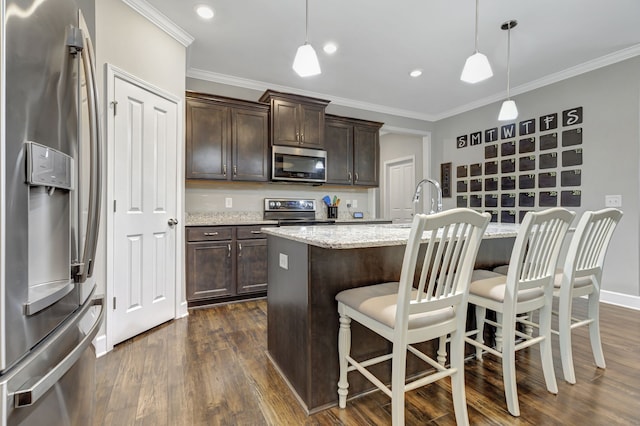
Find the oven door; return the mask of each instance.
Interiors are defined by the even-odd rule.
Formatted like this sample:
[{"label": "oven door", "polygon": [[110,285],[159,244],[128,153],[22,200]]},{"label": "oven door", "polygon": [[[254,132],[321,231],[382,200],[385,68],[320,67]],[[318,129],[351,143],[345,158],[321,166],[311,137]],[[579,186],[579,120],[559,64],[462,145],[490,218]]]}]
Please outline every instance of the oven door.
[{"label": "oven door", "polygon": [[272,151],[272,180],[311,182],[317,182],[321,183],[326,182],[326,151],[313,149],[300,148],[280,146],[273,146]]}]

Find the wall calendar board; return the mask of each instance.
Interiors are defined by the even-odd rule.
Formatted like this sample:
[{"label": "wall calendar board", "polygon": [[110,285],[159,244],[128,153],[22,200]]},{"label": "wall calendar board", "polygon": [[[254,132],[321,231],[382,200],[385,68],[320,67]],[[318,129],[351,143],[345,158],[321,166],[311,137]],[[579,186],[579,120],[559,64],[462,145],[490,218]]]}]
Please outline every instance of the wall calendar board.
[{"label": "wall calendar board", "polygon": [[[557,113],[552,113],[483,130],[474,131],[456,138],[457,149],[475,149],[478,153],[476,161],[455,166],[456,174],[456,206],[491,212],[492,222],[519,223],[528,211],[560,206],[569,208],[581,206],[583,150],[583,107],[576,107]],[[482,145],[482,149],[473,148]]]}]

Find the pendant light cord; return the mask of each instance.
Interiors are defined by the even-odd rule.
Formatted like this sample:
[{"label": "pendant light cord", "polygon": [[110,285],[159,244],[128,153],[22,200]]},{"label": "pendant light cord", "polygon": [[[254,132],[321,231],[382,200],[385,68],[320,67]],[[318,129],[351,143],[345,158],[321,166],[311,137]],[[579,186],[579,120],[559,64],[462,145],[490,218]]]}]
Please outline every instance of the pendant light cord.
[{"label": "pendant light cord", "polygon": [[478,8],[479,10],[479,0],[476,0],[475,20],[475,53],[479,52],[478,51],[478,29],[479,13]]},{"label": "pendant light cord", "polygon": [[306,0],[306,10],[305,8],[306,14],[305,33],[305,44],[308,44],[308,15],[309,17],[308,10],[308,0]]},{"label": "pendant light cord", "polygon": [[510,37],[511,25],[509,22],[508,33],[507,56],[507,98],[509,101],[510,97]]}]

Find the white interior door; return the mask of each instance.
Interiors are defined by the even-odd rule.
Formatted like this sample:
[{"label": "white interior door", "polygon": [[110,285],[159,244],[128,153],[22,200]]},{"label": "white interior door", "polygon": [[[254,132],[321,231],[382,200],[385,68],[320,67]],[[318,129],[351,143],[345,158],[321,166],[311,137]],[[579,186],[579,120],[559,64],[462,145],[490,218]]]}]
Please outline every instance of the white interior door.
[{"label": "white interior door", "polygon": [[386,191],[388,202],[388,217],[395,222],[408,222],[412,221],[413,207],[412,199],[414,190],[415,174],[415,162],[413,158],[406,158],[391,161],[386,163],[386,175],[388,179]]},{"label": "white interior door", "polygon": [[176,227],[170,223],[176,218],[177,208],[176,192],[177,180],[177,104],[134,83],[115,76],[114,89],[114,104],[115,108],[113,150],[114,171],[113,180],[114,207],[113,218],[113,255],[112,272],[114,293],[113,310],[109,327],[113,345],[158,325],[175,317],[176,272]]}]

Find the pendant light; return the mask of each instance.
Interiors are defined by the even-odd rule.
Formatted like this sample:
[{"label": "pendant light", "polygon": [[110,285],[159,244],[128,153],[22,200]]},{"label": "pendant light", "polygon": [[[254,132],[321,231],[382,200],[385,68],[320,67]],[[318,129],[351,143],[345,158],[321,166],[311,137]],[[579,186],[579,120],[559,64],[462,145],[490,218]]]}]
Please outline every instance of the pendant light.
[{"label": "pendant light", "polygon": [[501,25],[501,30],[507,30],[508,37],[507,48],[507,99],[503,103],[499,115],[498,120],[503,121],[512,120],[516,119],[518,115],[518,111],[516,105],[514,101],[510,99],[510,32],[517,24],[517,20],[512,20],[506,22]]},{"label": "pendant light", "polygon": [[475,49],[474,54],[467,58],[462,72],[460,78],[463,81],[469,83],[477,83],[490,78],[493,74],[488,58],[478,50],[478,6],[479,0],[476,0],[475,31]]},{"label": "pendant light", "polygon": [[306,0],[306,16],[305,39],[305,43],[298,48],[292,67],[297,74],[302,77],[306,77],[320,74],[321,71],[316,53],[312,46],[308,42],[308,0]]}]

